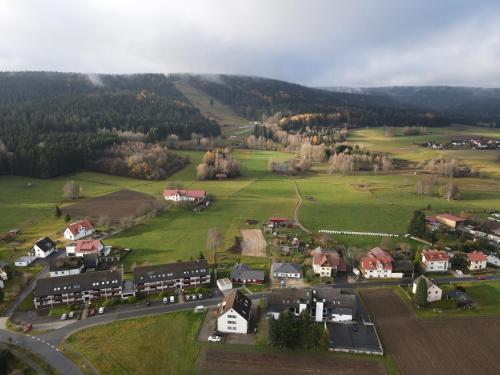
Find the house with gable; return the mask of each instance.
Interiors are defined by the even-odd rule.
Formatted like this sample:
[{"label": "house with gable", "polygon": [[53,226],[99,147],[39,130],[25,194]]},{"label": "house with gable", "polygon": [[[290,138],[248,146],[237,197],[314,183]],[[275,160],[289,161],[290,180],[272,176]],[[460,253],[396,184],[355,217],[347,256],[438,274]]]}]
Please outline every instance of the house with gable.
[{"label": "house with gable", "polygon": [[339,272],[346,272],[346,265],[339,253],[335,250],[328,250],[318,247],[311,251],[312,259],[313,272],[321,277],[331,277],[335,276]]},{"label": "house with gable", "polygon": [[265,271],[261,270],[253,270],[248,266],[244,264],[235,264],[231,271],[231,280],[233,283],[252,284],[260,284],[264,283],[265,279]]},{"label": "house with gable", "polygon": [[251,306],[252,304],[250,299],[237,289],[235,289],[228,293],[223,303],[222,303],[220,312],[217,319],[217,328],[220,332],[231,333],[237,333],[244,334],[248,333],[251,313]]},{"label": "house with gable", "polygon": [[36,241],[32,249],[30,250],[29,255],[30,257],[41,258],[46,258],[56,250],[56,245],[54,241],[52,241],[49,237],[45,237]]},{"label": "house with gable", "polygon": [[473,271],[481,270],[486,268],[488,259],[487,257],[483,252],[479,251],[474,251],[466,254],[468,261],[468,270]]},{"label": "house with gable", "polygon": [[92,224],[89,220],[80,220],[69,225],[64,232],[64,236],[66,239],[74,241],[88,236],[94,233],[95,230]]},{"label": "house with gable", "polygon": [[370,250],[367,255],[361,258],[359,268],[365,278],[402,278],[403,274],[399,272],[393,272],[393,263],[394,261],[391,255],[385,250],[379,247],[377,247]]},{"label": "house with gable", "polygon": [[427,289],[427,302],[432,302],[437,301],[442,299],[442,289],[440,288],[425,276],[421,275],[413,281],[412,293],[416,295],[418,284],[420,281],[420,279],[424,279],[426,283]]},{"label": "house with gable", "polygon": [[206,191],[202,190],[195,190],[173,189],[166,189],[163,193],[164,199],[176,202],[176,203],[181,202],[189,202],[202,203],[207,197]]},{"label": "house with gable", "polygon": [[449,256],[446,251],[434,250],[422,250],[422,260],[421,264],[425,272],[445,272],[449,269],[450,265]]}]

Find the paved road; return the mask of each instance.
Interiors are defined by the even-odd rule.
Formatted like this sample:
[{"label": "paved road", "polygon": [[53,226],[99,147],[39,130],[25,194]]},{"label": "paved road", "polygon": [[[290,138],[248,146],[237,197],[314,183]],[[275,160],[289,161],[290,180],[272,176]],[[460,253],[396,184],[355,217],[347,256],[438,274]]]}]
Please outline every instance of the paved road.
[{"label": "paved road", "polygon": [[37,354],[62,374],[67,375],[82,375],[82,374],[78,367],[70,360],[55,346],[38,337],[27,335],[19,334],[4,330],[0,330],[0,341],[15,345],[25,350],[31,351]]}]

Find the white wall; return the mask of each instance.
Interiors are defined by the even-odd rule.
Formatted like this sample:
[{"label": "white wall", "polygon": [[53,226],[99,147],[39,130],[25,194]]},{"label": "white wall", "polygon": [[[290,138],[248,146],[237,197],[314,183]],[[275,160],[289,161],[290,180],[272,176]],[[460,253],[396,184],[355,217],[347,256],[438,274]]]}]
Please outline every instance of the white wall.
[{"label": "white wall", "polygon": [[217,322],[217,329],[222,332],[229,333],[237,333],[246,334],[248,331],[248,321],[238,314],[234,309],[231,309],[218,317]]}]

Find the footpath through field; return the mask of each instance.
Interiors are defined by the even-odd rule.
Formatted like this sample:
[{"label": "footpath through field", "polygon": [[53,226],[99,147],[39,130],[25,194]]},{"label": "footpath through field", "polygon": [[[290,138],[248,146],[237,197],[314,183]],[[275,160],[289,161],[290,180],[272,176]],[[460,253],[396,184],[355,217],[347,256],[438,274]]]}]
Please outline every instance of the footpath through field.
[{"label": "footpath through field", "polygon": [[297,202],[294,211],[294,223],[303,231],[309,234],[313,232],[312,231],[308,229],[302,224],[300,223],[299,218],[299,211],[303,201],[301,194],[296,181],[294,179],[295,194],[296,192]]}]

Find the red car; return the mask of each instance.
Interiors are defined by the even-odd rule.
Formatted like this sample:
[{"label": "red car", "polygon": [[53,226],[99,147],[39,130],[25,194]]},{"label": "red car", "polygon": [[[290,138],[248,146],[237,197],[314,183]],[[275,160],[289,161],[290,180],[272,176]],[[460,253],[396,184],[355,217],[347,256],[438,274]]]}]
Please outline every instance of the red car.
[{"label": "red car", "polygon": [[30,323],[26,324],[23,327],[23,332],[26,333],[30,332],[32,329],[32,324]]},{"label": "red car", "polygon": [[96,311],[93,307],[89,312],[89,316],[93,316],[96,315]]},{"label": "red car", "polygon": [[486,276],[479,276],[478,275],[477,280],[486,280]]}]

